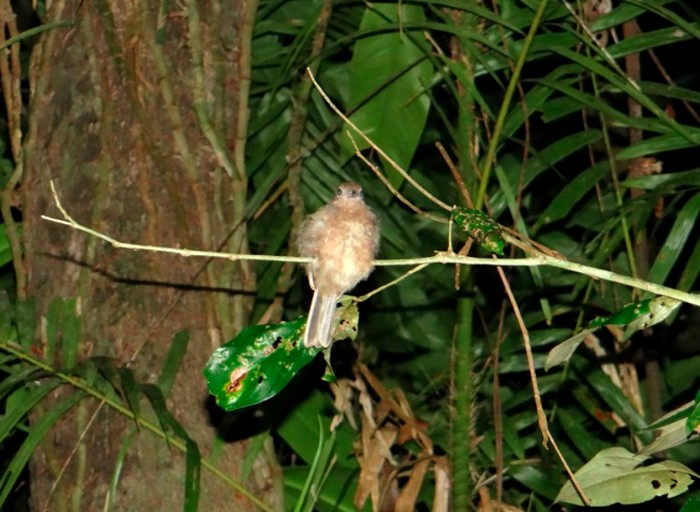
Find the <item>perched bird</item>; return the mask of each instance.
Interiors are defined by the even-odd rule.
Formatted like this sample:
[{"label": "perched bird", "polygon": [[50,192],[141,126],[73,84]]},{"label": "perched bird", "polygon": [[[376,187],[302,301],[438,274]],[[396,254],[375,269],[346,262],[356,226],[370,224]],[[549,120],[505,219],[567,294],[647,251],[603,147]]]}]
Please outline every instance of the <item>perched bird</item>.
[{"label": "perched bird", "polygon": [[365,203],[361,186],[353,181],[340,184],[333,200],[305,219],[300,228],[298,239],[298,251],[301,256],[313,258],[306,266],[309,283],[314,292],[306,326],[304,341],[305,347],[330,347],[332,326],[337,302],[342,295],[356,286],[358,282],[367,278],[374,268],[374,260],[379,247],[379,231],[376,217]]}]

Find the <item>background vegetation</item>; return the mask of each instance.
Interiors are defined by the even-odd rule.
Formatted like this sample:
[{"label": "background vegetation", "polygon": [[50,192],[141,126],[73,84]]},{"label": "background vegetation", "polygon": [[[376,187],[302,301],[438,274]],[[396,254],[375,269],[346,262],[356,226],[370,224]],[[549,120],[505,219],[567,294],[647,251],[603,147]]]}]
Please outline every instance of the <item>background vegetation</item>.
[{"label": "background vegetation", "polygon": [[[547,352],[597,317],[613,314],[629,302],[650,297],[640,291],[553,267],[508,267],[500,277],[494,267],[429,265],[361,303],[357,341],[336,343],[332,359],[338,382],[323,383],[321,360],[307,367],[276,397],[252,409],[226,414],[213,407],[194,424],[210,428],[191,435],[192,420],[183,410],[204,404],[184,401],[178,373],[187,352],[203,335],[175,323],[158,333],[157,348],[142,355],[90,352],[84,344],[100,340],[86,316],[104,316],[97,301],[81,311],[71,293],[36,296],[21,261],[42,256],[38,214],[49,210],[51,202],[35,203],[33,193],[48,197],[48,182],[33,179],[27,159],[42,148],[36,103],[25,118],[29,92],[51,67],[29,70],[29,55],[43,37],[65,37],[92,17],[118,16],[115,6],[75,11],[75,18],[58,18],[42,4],[2,2],[4,115],[0,167],[3,217],[0,363],[3,412],[0,427],[4,463],[0,485],[0,503],[20,509],[39,479],[60,483],[93,424],[85,420],[53,473],[27,472],[25,466],[47,435],[78,404],[98,404],[129,420],[122,432],[109,432],[116,456],[99,462],[109,470],[95,485],[107,509],[130,510],[121,475],[135,474],[142,487],[148,479],[131,460],[132,440],[152,434],[178,466],[177,500],[184,510],[195,510],[202,496],[198,482],[218,481],[251,507],[292,510],[446,510],[510,510],[549,510],[568,477],[550,442],[543,446],[519,320],[521,316],[533,350],[540,396],[553,438],[574,472],[605,449],[616,447],[697,468],[699,453],[685,419],[692,416],[700,371],[698,308],[685,304],[662,324],[626,336],[622,327],[608,326],[590,335],[567,364],[543,371]],[[565,2],[522,0],[378,3],[280,0],[244,3],[236,13],[253,21],[249,33],[238,31],[230,40],[250,42],[238,55],[249,64],[250,88],[241,87],[250,116],[230,117],[207,84],[243,84],[242,74],[217,83],[220,61],[185,59],[169,70],[187,85],[171,100],[195,120],[203,175],[182,181],[183,195],[211,177],[212,194],[234,194],[233,216],[208,248],[190,226],[182,237],[190,248],[293,256],[295,232],[304,214],[328,201],[339,181],[359,181],[382,224],[382,259],[428,256],[448,248],[448,213],[393,168],[331,111],[309,80],[308,67],[329,96],[374,143],[443,204],[481,207],[500,223],[549,254],[685,291],[696,289],[700,263],[700,170],[698,166],[700,79],[694,57],[700,49],[700,9],[690,0],[644,0]],[[246,323],[266,323],[303,316],[310,295],[294,264],[263,261],[254,265],[254,282],[229,275],[231,314],[214,313],[228,339]],[[607,510],[700,510],[696,486],[685,491],[678,466],[665,466],[656,474],[630,473],[628,479],[601,491]],[[191,31],[217,20],[188,5],[141,3],[149,51],[196,46]],[[283,470],[283,486],[258,499],[245,491],[259,455],[273,451]],[[360,295],[406,274],[405,266],[382,266],[355,292]],[[235,471],[218,469],[216,446],[246,441]],[[158,242],[144,220],[124,227],[131,241]],[[131,287],[139,285],[87,260],[69,262]],[[453,248],[486,258],[489,254],[455,230]],[[667,421],[656,446],[653,422],[690,402],[692,407]],[[186,388],[201,395],[205,382],[189,378]],[[157,103],[144,100],[144,118],[159,112]],[[80,498],[67,496],[62,503],[81,511]],[[81,195],[71,194],[65,207],[79,209]],[[123,180],[120,198],[128,197],[133,181]],[[227,246],[224,229],[237,233],[236,244]],[[617,504],[621,487],[629,491],[626,504]],[[140,307],[129,294],[122,308]],[[148,209],[122,212],[147,218]],[[523,251],[508,245],[509,256],[523,256]],[[207,131],[207,114],[213,121],[215,137]],[[505,293],[511,289],[519,314]],[[636,459],[643,469],[655,462]],[[168,82],[153,80],[154,91]],[[32,102],[51,103],[35,94]],[[28,37],[31,26],[43,33]]]}]

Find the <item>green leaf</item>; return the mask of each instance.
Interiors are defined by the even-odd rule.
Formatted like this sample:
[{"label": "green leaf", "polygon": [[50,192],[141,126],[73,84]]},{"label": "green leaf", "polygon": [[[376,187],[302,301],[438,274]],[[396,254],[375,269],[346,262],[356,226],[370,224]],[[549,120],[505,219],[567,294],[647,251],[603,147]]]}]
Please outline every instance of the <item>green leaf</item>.
[{"label": "green leaf", "polygon": [[645,455],[650,455],[661,451],[665,451],[690,441],[687,428],[687,420],[681,419],[657,429],[655,433],[656,436],[652,442],[640,450],[638,454]]},{"label": "green leaf", "polygon": [[165,397],[169,395],[178,370],[182,360],[186,352],[189,339],[189,330],[182,330],[175,334],[166,354],[158,381],[158,385]]},{"label": "green leaf", "polygon": [[[341,468],[336,466],[326,477],[324,486],[320,491],[317,502],[317,510],[322,511],[345,512],[358,512],[353,502],[353,490],[356,486],[358,470],[354,469]],[[309,470],[307,466],[284,467],[285,502],[290,503],[297,503],[300,499],[308,477]],[[363,512],[371,512],[371,505],[369,500],[361,510]]]},{"label": "green leaf", "polygon": [[[300,403],[296,405],[276,428],[276,432],[301,460],[310,465],[315,457],[315,443],[321,436],[320,428],[329,432],[331,423],[331,417],[336,412],[332,400],[327,394],[315,390]],[[358,466],[354,450],[354,443],[356,439],[356,433],[346,421],[336,428],[335,453],[337,457],[337,465],[355,470]],[[320,415],[323,424],[319,425],[317,419]]]},{"label": "green leaf", "polygon": [[335,431],[332,431],[328,439],[325,439],[322,418],[317,416],[320,434],[315,455],[310,467],[308,475],[301,493],[300,497],[294,510],[296,512],[312,512],[317,501],[320,492],[323,488],[324,481],[335,461],[332,457],[335,440]]},{"label": "green leaf", "polygon": [[184,492],[185,496],[183,508],[184,512],[197,512],[199,503],[200,487],[201,458],[198,446],[191,438],[186,431],[170,412],[167,408],[163,394],[158,386],[150,384],[145,384],[142,387],[144,393],[151,403],[160,423],[167,428],[163,428],[164,432],[170,430],[177,436],[184,441],[186,449],[185,462],[185,473]]},{"label": "green leaf", "polygon": [[81,322],[77,312],[77,299],[56,297],[50,302],[46,317],[46,348],[45,359],[51,365],[58,350],[62,354],[64,367],[71,370],[77,363],[78,349],[81,333]]},{"label": "green leaf", "polygon": [[13,372],[3,378],[0,382],[0,401],[8,394],[12,392],[19,387],[24,385],[32,380],[42,376],[43,372],[37,368],[32,366],[25,367],[27,368],[15,367],[13,368]]},{"label": "green leaf", "polygon": [[12,260],[12,253],[9,240],[6,233],[6,224],[0,224],[0,266],[4,265]]},{"label": "green leaf", "polygon": [[550,203],[543,213],[539,217],[532,231],[538,231],[542,225],[557,221],[568,216],[575,207],[601,179],[610,169],[609,163],[606,161],[597,164],[575,175],[568,183],[564,184],[559,192]]},{"label": "green leaf", "polygon": [[[658,48],[664,45],[674,44],[691,38],[690,34],[682,32],[676,27],[671,26],[656,30],[645,31],[631,37],[626,37],[622,40],[608,47],[608,51],[613,58],[619,58],[631,54],[644,52],[650,49]],[[645,93],[649,91],[642,89]]]},{"label": "green leaf", "polygon": [[673,134],[667,134],[651,137],[637,144],[628,146],[617,154],[618,160],[626,160],[676,150],[690,148],[695,148],[700,142],[700,133],[697,128],[692,128],[685,125],[685,129],[689,132],[689,137]]},{"label": "green leaf", "polygon": [[699,238],[691,254],[686,261],[680,278],[679,279],[677,287],[681,290],[690,290],[700,273],[700,240]]},{"label": "green leaf", "polygon": [[640,81],[639,84],[643,92],[650,95],[655,95],[682,100],[685,100],[696,103],[700,103],[700,93],[696,90],[680,87],[676,85],[670,85],[663,83]]},{"label": "green leaf", "polygon": [[17,341],[15,323],[15,314],[13,305],[10,301],[8,294],[5,290],[0,290],[0,339],[7,341]]},{"label": "green leaf", "polygon": [[509,468],[509,474],[516,480],[524,485],[528,488],[550,499],[554,499],[556,495],[558,485],[560,485],[558,478],[552,478],[552,475],[545,472],[541,469],[533,465],[525,464],[521,465],[514,465]]},{"label": "green leaf", "polygon": [[657,297],[653,299],[648,299],[634,303],[628,304],[613,315],[606,317],[597,317],[589,322],[589,328],[596,328],[605,325],[622,325],[626,326],[624,339],[628,339],[634,332],[648,328],[663,321],[676,310],[680,306],[681,302],[677,300],[666,297]]},{"label": "green leaf", "polygon": [[[619,387],[599,368],[592,367],[581,360],[577,358],[572,358],[572,365],[577,369],[580,374],[579,379],[583,378],[591,386],[610,408],[615,413],[621,417],[628,425],[631,430],[636,433],[645,441],[648,436],[644,432],[648,423],[641,415],[629,398],[625,396]],[[598,418],[600,411],[589,411]]]},{"label": "green leaf", "polygon": [[621,185],[628,188],[650,190],[663,188],[671,190],[682,187],[700,187],[700,169],[695,169],[669,174],[654,174],[646,176],[642,176],[628,179],[622,182]]},{"label": "green leaf", "polygon": [[260,325],[248,327],[242,331],[232,340],[215,350],[208,362],[204,371],[209,391],[216,399],[218,405],[228,412],[262,402],[274,396],[284,388],[294,375],[310,362],[320,352],[319,348],[305,348],[302,343],[303,331],[307,319],[303,317],[293,321],[270,325]]},{"label": "green leaf", "polygon": [[120,382],[120,386],[127,404],[134,415],[134,420],[136,428],[139,429],[138,417],[140,416],[140,407],[141,389],[139,385],[136,381],[131,370],[122,366],[118,371]]},{"label": "green leaf", "polygon": [[[430,62],[426,57],[427,49],[423,47],[423,39],[414,32],[386,29],[397,24],[417,24],[425,21],[425,15],[422,7],[416,5],[375,3],[365,11],[360,28],[360,32],[375,32],[375,34],[356,41],[350,68],[350,94],[348,110],[358,109],[349,117],[360,129],[404,169],[408,168],[417,147],[426,122],[431,100],[423,93],[430,81],[433,70]],[[394,170],[387,167],[387,172],[393,185],[398,186],[403,179]],[[350,155],[355,151],[346,135],[342,133],[340,137],[341,144]],[[360,149],[365,149],[369,145],[352,134]]]},{"label": "green leaf", "polygon": [[564,406],[559,409],[557,413],[557,420],[574,444],[576,449],[587,459],[592,457],[598,452],[608,447],[607,442],[601,439],[597,432],[593,431],[590,423],[585,416],[584,412],[575,407],[568,407]]},{"label": "green leaf", "polygon": [[50,379],[37,386],[32,385],[29,389],[25,388],[19,388],[14,391],[22,393],[22,400],[8,400],[8,407],[0,422],[0,442],[3,442],[16,426],[19,422],[23,420],[36,404],[44,398],[49,393],[58,387],[61,383],[56,379]]},{"label": "green leaf", "polygon": [[139,432],[137,428],[132,428],[123,438],[120,444],[120,448],[115,459],[113,474],[110,483],[108,510],[112,510],[117,497],[119,496],[118,487],[124,464],[127,455],[135,436]]},{"label": "green leaf", "polygon": [[693,407],[690,412],[686,421],[686,428],[687,432],[693,432],[697,430],[700,425],[700,389],[696,394],[695,398],[695,402]]},{"label": "green leaf", "polygon": [[35,341],[34,337],[35,323],[35,299],[28,299],[24,301],[18,301],[15,305],[15,315],[17,330],[18,342],[25,350],[29,350],[32,345]]},{"label": "green leaf", "polygon": [[700,512],[700,499],[693,497],[692,496],[680,510],[679,512]]},{"label": "green leaf", "polygon": [[[590,501],[590,506],[605,506],[617,503],[626,504],[636,504],[648,501],[659,496],[675,497],[686,491],[693,481],[693,477],[700,477],[696,473],[680,463],[668,460],[649,465],[643,465],[649,456],[633,454],[621,447],[612,447],[600,452],[574,474]],[[555,501],[579,505],[584,505],[571,483],[567,482],[561,489]]]},{"label": "green leaf", "polygon": [[[302,317],[294,321],[276,324],[251,326],[241,331],[237,337],[215,350],[204,369],[209,391],[215,398],[218,405],[227,411],[231,411],[260,403],[271,398],[281,391],[297,373],[322,351],[319,347],[305,348],[302,341],[306,317]],[[342,297],[335,313],[333,335],[334,340],[349,338],[355,339],[359,317],[358,309],[350,297]]]},{"label": "green leaf", "polygon": [[700,207],[700,192],[694,196],[677,212],[674,223],[649,272],[648,280],[655,283],[663,284],[682,252],[696,224]]},{"label": "green leaf", "polygon": [[88,395],[80,390],[74,393],[67,398],[55,405],[40,417],[37,421],[33,423],[24,441],[15,454],[0,478],[0,510],[14,488],[15,483],[21,474],[23,469],[41,441],[54,424],[62,417],[79,401]]},{"label": "green leaf", "polygon": [[[624,2],[609,12],[602,15],[591,24],[591,30],[598,31],[614,27],[639,16],[645,12],[643,8]],[[654,0],[658,5],[662,5],[676,0]]]},{"label": "green leaf", "polygon": [[62,347],[64,363],[65,368],[70,369],[74,367],[77,363],[78,355],[78,347],[81,335],[81,322],[77,308],[77,302],[75,298],[64,299],[63,307],[62,324]]}]

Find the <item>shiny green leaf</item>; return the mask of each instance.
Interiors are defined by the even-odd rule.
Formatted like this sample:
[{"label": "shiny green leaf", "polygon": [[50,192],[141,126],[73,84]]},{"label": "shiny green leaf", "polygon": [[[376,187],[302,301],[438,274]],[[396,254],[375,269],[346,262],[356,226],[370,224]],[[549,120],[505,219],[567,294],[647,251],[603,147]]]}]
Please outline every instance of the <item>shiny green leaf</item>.
[{"label": "shiny green leaf", "polygon": [[304,348],[302,341],[306,318],[300,318],[294,321],[277,324],[252,326],[241,331],[237,337],[215,350],[208,362],[204,371],[210,393],[215,397],[218,405],[228,411],[235,410],[262,402],[274,396],[282,390],[297,372],[310,362],[321,350],[317,348]]},{"label": "shiny green leaf", "polygon": [[592,320],[589,324],[589,328],[596,328],[605,325],[625,325],[625,339],[629,338],[631,334],[637,331],[645,329],[663,321],[679,307],[682,302],[666,297],[657,297],[626,305],[613,315],[606,317],[598,317]]},{"label": "shiny green leaf", "polygon": [[[241,331],[237,337],[215,350],[204,369],[209,391],[215,397],[217,404],[225,410],[230,411],[257,404],[269,399],[279,393],[298,372],[311,361],[322,350],[317,347],[305,348],[302,342],[306,318],[302,317],[296,320],[277,324],[252,326]],[[359,317],[358,308],[350,297],[342,297],[336,312],[334,322],[333,339],[338,340],[347,338],[355,339]]]}]

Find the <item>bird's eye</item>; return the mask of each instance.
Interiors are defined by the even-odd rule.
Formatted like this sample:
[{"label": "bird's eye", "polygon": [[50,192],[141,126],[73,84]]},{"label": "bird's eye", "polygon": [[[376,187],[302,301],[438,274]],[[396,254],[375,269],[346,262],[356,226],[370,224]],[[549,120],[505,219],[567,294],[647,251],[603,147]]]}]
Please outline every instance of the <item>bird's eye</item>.
[{"label": "bird's eye", "polygon": [[343,193],[342,188],[338,188],[336,192],[336,196],[341,197]]}]

